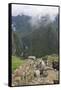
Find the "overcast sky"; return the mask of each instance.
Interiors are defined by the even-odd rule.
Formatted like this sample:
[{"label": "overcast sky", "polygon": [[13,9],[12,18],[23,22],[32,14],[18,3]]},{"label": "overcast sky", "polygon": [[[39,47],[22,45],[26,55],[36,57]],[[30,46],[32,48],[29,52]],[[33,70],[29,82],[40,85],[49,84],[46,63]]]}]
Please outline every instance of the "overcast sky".
[{"label": "overcast sky", "polygon": [[31,5],[24,5],[16,4],[12,4],[12,16],[20,15],[24,14],[25,15],[34,16],[32,17],[45,15],[47,14],[51,16],[56,16],[54,15],[58,14],[58,7],[44,6],[37,6],[33,5],[35,6]]}]

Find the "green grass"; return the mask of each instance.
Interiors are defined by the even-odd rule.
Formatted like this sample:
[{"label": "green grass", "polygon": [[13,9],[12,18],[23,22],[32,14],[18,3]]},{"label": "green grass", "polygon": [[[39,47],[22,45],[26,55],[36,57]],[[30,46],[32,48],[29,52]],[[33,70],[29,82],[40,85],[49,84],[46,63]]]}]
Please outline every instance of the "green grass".
[{"label": "green grass", "polygon": [[48,58],[48,60],[54,61],[58,61],[59,60],[58,55],[54,54],[53,55],[49,55]]},{"label": "green grass", "polygon": [[57,54],[53,54],[51,55],[47,55],[41,58],[44,60],[47,60],[52,62],[53,61],[57,61],[58,63],[59,58]]},{"label": "green grass", "polygon": [[12,56],[12,72],[25,62],[26,61],[18,57],[14,56]]}]

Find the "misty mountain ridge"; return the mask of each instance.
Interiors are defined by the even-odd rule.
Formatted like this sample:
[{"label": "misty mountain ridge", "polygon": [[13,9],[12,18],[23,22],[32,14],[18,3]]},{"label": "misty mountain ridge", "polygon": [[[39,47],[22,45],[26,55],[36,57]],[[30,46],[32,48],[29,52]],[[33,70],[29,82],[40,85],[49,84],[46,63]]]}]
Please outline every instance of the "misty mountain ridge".
[{"label": "misty mountain ridge", "polygon": [[[41,17],[39,16],[38,18],[25,15],[19,15],[17,16],[12,16],[12,29],[13,35],[12,33],[13,37],[13,41],[12,44],[14,49],[13,49],[12,53],[13,51],[15,55],[16,54],[20,56],[23,51],[24,54],[24,52],[29,55],[34,55],[38,57],[39,55],[39,57],[47,54],[58,53],[58,16],[57,14],[53,20],[52,20],[49,15],[46,15]],[[25,47],[28,47],[28,49],[27,51]]]},{"label": "misty mountain ridge", "polygon": [[[15,28],[16,31],[23,31],[24,30],[24,28],[27,28],[28,29],[29,28],[30,29],[30,26],[31,28],[37,28],[40,27],[40,25],[42,25],[42,21],[44,21],[44,23],[43,24],[46,25],[49,24],[50,22],[53,22],[55,19],[56,16],[53,16],[53,18],[48,15],[40,16],[39,14],[38,16],[35,17],[32,17],[32,16],[27,16],[27,15],[17,15],[17,16],[12,16],[12,24],[14,29]],[[20,27],[20,30],[19,30],[19,27]],[[54,18],[54,19],[53,18]],[[47,20],[48,19],[48,20]]]}]

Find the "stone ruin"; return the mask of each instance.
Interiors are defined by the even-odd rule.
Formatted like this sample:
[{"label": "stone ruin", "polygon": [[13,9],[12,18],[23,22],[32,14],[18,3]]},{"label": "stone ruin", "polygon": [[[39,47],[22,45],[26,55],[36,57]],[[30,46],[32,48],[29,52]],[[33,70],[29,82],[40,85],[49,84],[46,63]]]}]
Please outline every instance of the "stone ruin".
[{"label": "stone ruin", "polygon": [[28,60],[27,63],[26,63],[18,68],[19,69],[16,69],[12,76],[12,85],[14,86],[23,85],[27,85],[29,81],[30,83],[31,81],[34,77],[33,65],[33,61]]},{"label": "stone ruin", "polygon": [[45,64],[45,62],[41,59],[43,58],[35,60],[34,60],[30,58],[29,57],[26,61],[26,63],[21,66],[17,69],[15,71],[12,75],[12,86],[28,85],[41,84],[53,84],[58,83],[58,71],[56,70],[52,67],[53,65],[48,66],[50,65],[49,64],[53,64],[48,62],[48,64]]}]

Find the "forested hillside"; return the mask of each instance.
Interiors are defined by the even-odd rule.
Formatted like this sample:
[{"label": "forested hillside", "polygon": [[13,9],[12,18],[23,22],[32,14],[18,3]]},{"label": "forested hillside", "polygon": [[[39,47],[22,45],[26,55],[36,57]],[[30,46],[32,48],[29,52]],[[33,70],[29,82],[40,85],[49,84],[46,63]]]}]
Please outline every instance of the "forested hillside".
[{"label": "forested hillside", "polygon": [[[58,28],[58,15],[55,16],[54,20],[51,20],[50,16],[46,15],[47,16],[42,16],[38,21],[36,27],[35,25],[33,26],[31,21],[32,17],[24,15],[20,15],[16,16],[12,16],[12,54],[18,56],[22,56],[27,57],[29,55],[33,55],[37,57],[39,57],[51,54],[58,54],[58,31],[59,33]],[[36,22],[35,23],[36,25]]]}]

